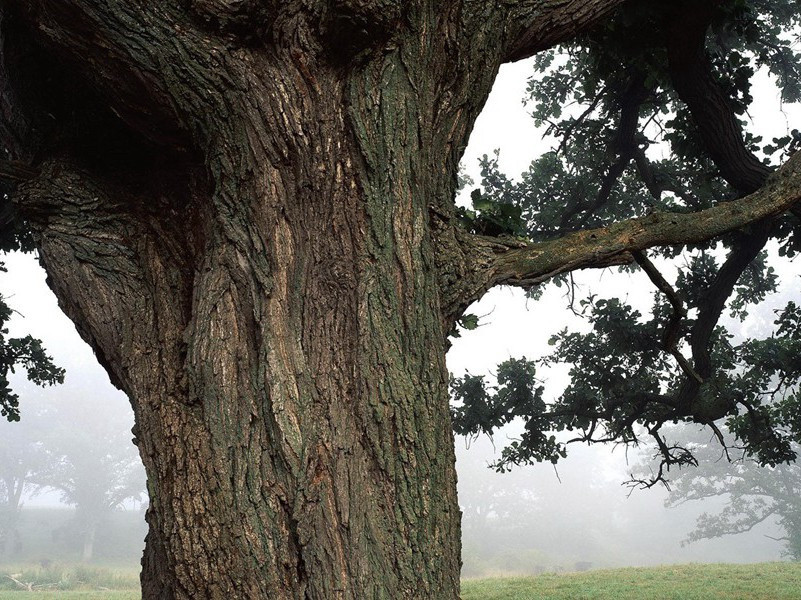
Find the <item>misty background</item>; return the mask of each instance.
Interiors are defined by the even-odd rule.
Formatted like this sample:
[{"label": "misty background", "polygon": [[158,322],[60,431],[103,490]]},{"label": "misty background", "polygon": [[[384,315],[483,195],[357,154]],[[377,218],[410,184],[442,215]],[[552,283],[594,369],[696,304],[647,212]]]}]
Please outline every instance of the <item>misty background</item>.
[{"label": "misty background", "polygon": [[[20,395],[21,423],[0,422],[0,532],[0,563],[82,561],[109,566],[138,566],[146,530],[144,517],[147,501],[144,473],[132,440],[133,416],[125,395],[113,387],[91,351],[59,309],[34,256],[14,254],[4,258],[8,272],[0,275],[0,292],[17,312],[6,335],[40,337],[57,365],[67,370],[64,385],[41,389],[28,382],[23,370],[11,376],[11,387]],[[725,495],[666,508],[667,489],[633,490],[623,484],[645,466],[653,450],[606,446],[570,446],[568,456],[557,465],[543,464],[517,468],[503,475],[486,467],[521,429],[513,424],[493,438],[456,439],[460,503],[463,513],[463,573],[464,577],[692,562],[762,562],[782,559],[781,527],[769,518],[746,533],[682,545],[702,513],[717,513],[726,503]],[[510,357],[538,358],[549,351],[548,339],[564,327],[586,331],[587,323],[569,310],[565,290],[551,286],[539,301],[527,301],[521,290],[495,289],[469,310],[480,317],[480,326],[454,340],[447,359],[452,374],[492,374],[495,365]],[[477,158],[500,147],[500,167],[510,175],[519,174],[546,146],[521,102],[532,63],[525,61],[504,66],[485,110],[476,125],[462,164],[477,183]],[[621,274],[608,270],[575,274],[578,292],[624,297],[637,306],[650,307],[652,287],[643,274]],[[781,290],[753,311],[745,322],[728,322],[729,330],[745,337],[769,335],[774,310],[799,294],[799,264],[777,263]],[[791,123],[801,123],[798,106],[779,110],[776,90],[762,75],[756,88],[752,129],[766,138],[785,134]],[[546,399],[556,397],[566,384],[567,366],[537,371],[546,382]],[[11,510],[18,494],[21,511]]]}]

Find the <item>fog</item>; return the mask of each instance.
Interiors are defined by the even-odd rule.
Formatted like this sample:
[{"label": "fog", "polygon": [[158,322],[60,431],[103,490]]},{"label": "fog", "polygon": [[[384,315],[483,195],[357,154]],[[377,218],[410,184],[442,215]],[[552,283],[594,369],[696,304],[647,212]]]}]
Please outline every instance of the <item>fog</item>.
[{"label": "fog", "polygon": [[[28,383],[23,372],[15,373],[10,383],[20,397],[22,423],[0,422],[0,463],[9,466],[31,459],[24,467],[28,482],[22,494],[18,536],[5,539],[0,557],[4,561],[70,559],[107,564],[137,564],[143,543],[146,497],[143,474],[131,441],[132,414],[125,395],[115,389],[71,324],[60,312],[34,256],[12,255],[5,259],[9,272],[0,276],[0,291],[17,312],[9,326],[9,336],[32,335],[43,340],[46,349],[67,373],[65,384],[42,389]],[[623,484],[648,453],[607,446],[571,446],[568,457],[555,467],[549,464],[518,468],[502,475],[486,467],[517,431],[513,425],[490,438],[457,439],[457,461],[463,522],[464,576],[690,562],[755,562],[781,559],[782,544],[772,539],[782,533],[770,519],[746,534],[682,545],[700,513],[718,511],[725,499],[715,498],[667,509],[665,488],[632,491]],[[502,288],[489,294],[470,311],[483,317],[479,328],[455,340],[447,360],[454,375],[491,373],[494,366],[510,356],[535,358],[547,352],[547,338],[563,327],[587,328],[585,323],[568,312],[562,290],[550,289],[538,303],[526,302],[521,293]],[[486,113],[478,123],[464,162],[469,168],[477,155],[502,146],[502,163],[511,174],[521,171],[534,156],[533,136],[519,101],[529,67],[525,64],[506,67]],[[623,290],[630,301],[650,303],[650,286],[644,278],[595,272],[578,277],[579,290],[613,293]],[[771,309],[798,289],[797,265],[782,266],[783,290],[745,323],[736,325],[743,334],[754,335],[772,320]],[[566,369],[557,367],[541,374],[547,381],[547,397],[555,397],[566,383]],[[0,500],[7,499],[12,486],[0,484]],[[19,451],[27,447],[31,455],[20,458]]]},{"label": "fog", "polygon": [[[463,577],[499,574],[571,571],[576,569],[696,562],[754,562],[782,560],[783,544],[775,539],[784,535],[773,518],[767,520],[746,533],[683,544],[702,512],[717,514],[728,500],[726,496],[690,502],[669,509],[664,505],[669,492],[662,485],[645,490],[626,485],[635,473],[641,475],[655,453],[651,447],[631,448],[607,445],[569,445],[567,457],[554,466],[549,463],[514,468],[510,473],[499,474],[487,466],[500,457],[500,449],[522,431],[522,425],[511,425],[493,437],[457,438],[456,446],[460,504],[463,511]],[[527,310],[507,310],[509,303],[526,304],[520,292],[496,289],[471,309],[482,316],[485,324],[455,340],[448,357],[450,370],[459,376],[465,371],[492,376],[492,366],[509,356],[534,358],[548,352],[548,337],[565,326],[583,330],[587,324],[567,310],[564,291],[553,288],[538,303],[530,303]],[[786,276],[778,292],[754,311],[744,323],[727,319],[726,323],[737,336],[768,335],[775,309],[798,295],[798,266],[785,263],[780,266]],[[576,279],[584,291],[632,290],[626,295],[631,303],[641,305],[649,299],[650,289],[634,275],[589,273]],[[567,383],[566,368],[537,371],[546,382],[546,399],[555,397]],[[709,431],[703,441],[712,440]],[[720,452],[714,459],[725,460]]]},{"label": "fog", "polygon": [[[463,526],[464,577],[506,573],[530,573],[620,566],[691,562],[750,562],[780,560],[783,544],[765,536],[780,537],[781,531],[770,520],[746,534],[682,545],[700,513],[720,510],[723,498],[665,508],[666,489],[632,490],[622,485],[645,455],[635,449],[605,446],[570,446],[568,457],[555,466],[544,464],[519,468],[501,475],[486,466],[517,431],[511,426],[490,438],[457,439],[456,447]],[[11,325],[10,335],[29,333],[42,338],[58,364],[68,371],[65,384],[44,389],[31,385],[19,371],[11,382],[21,397],[22,423],[0,423],[0,435],[6,446],[31,442],[26,436],[35,436],[46,445],[57,439],[61,451],[71,446],[73,454],[101,456],[121,468],[130,462],[132,414],[125,395],[113,388],[70,322],[56,310],[55,303],[32,256],[13,256],[8,259],[11,280],[15,273],[24,274],[26,285],[3,290],[20,312]],[[536,356],[545,352],[549,335],[570,322],[572,327],[586,326],[566,309],[562,290],[549,290],[541,301],[527,305],[519,293],[503,289],[490,294],[472,309],[483,317],[483,325],[455,340],[448,358],[452,372],[492,373],[492,367],[507,356]],[[44,485],[31,485],[23,496],[22,516],[58,506],[64,515],[45,512],[36,527],[22,524],[21,531],[37,538],[31,542],[22,535],[20,553],[6,551],[6,560],[57,558],[81,559],[84,554],[83,530],[74,522],[76,503],[66,505],[63,491]],[[113,508],[118,515],[102,514],[92,561],[103,564],[137,563],[144,537],[144,483],[140,487]],[[796,287],[790,278],[777,295],[741,326],[751,335],[771,321],[773,306],[781,304]],[[613,283],[618,275],[594,273],[577,281],[588,290],[598,286],[637,288],[636,283]],[[541,374],[548,380],[548,394],[557,394],[566,382],[564,369]],[[106,493],[109,477],[85,486]],[[42,542],[47,527],[52,528],[52,543]]]}]

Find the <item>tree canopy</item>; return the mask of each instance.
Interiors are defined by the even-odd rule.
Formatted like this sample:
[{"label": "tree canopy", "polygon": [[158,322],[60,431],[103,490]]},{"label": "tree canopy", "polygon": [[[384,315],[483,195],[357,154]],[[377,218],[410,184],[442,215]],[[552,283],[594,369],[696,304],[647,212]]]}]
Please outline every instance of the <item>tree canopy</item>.
[{"label": "tree canopy", "polygon": [[[474,232],[544,243],[590,229],[613,228],[620,219],[647,219],[666,213],[677,216],[722,207],[761,188],[777,166],[801,147],[800,131],[766,141],[745,128],[755,73],[768,71],[780,90],[782,103],[801,101],[800,13],[797,1],[716,3],[627,2],[606,24],[536,57],[526,99],[533,117],[556,141],[553,149],[535,160],[517,181],[500,171],[497,155],[483,157],[480,186],[471,193],[472,209],[461,209],[462,225]],[[769,257],[795,257],[801,249],[801,211],[796,205],[789,214],[766,216],[720,237],[633,251],[624,270],[643,269],[655,287],[652,311],[644,315],[620,298],[591,296],[580,301],[581,311],[592,326],[590,333],[563,331],[552,337],[553,353],[537,361],[514,358],[497,367],[497,385],[470,374],[452,379],[454,427],[459,434],[486,433],[518,417],[526,423],[522,437],[504,448],[496,468],[546,459],[555,462],[566,454],[566,442],[553,432],[574,431],[572,441],[637,443],[644,435],[656,441],[664,461],[653,479],[663,479],[665,467],[696,463],[694,452],[682,443],[669,443],[662,431],[664,425],[683,419],[709,426],[724,444],[718,425],[722,418],[740,446],[764,465],[794,461],[801,434],[801,398],[797,392],[801,369],[801,312],[793,301],[778,315],[772,336],[737,343],[719,320],[726,310],[740,318],[777,288],[778,277]],[[535,376],[537,365],[570,364],[570,384],[555,402],[547,402]],[[569,272],[555,271],[552,282],[570,285]],[[533,281],[528,293],[536,298],[543,288]],[[461,324],[475,326],[470,315]]]}]

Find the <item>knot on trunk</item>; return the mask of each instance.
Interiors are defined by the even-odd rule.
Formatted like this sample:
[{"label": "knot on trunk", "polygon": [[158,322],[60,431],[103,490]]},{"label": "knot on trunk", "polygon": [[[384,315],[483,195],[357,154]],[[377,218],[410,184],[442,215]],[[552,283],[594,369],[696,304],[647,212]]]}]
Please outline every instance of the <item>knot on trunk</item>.
[{"label": "knot on trunk", "polygon": [[331,60],[336,63],[347,63],[359,55],[384,46],[389,42],[393,35],[401,30],[403,17],[402,3],[398,0],[331,0],[323,14],[321,28],[324,46]]},{"label": "knot on trunk", "polygon": [[207,28],[220,33],[233,35],[242,40],[246,41],[259,38],[269,26],[274,16],[271,12],[270,7],[274,3],[267,0],[191,0],[192,11],[204,24]]}]

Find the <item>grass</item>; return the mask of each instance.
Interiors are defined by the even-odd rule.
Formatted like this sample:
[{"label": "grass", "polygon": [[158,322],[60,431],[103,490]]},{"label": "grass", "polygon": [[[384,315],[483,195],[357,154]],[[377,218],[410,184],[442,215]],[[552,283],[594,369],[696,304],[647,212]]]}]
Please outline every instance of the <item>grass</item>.
[{"label": "grass", "polygon": [[801,563],[761,563],[746,565],[718,564],[698,564],[667,566],[652,568],[630,568],[566,574],[547,574],[531,577],[473,579],[462,581],[462,600],[516,600],[555,599],[610,599],[718,600],[722,599],[753,600],[801,599]]},{"label": "grass", "polygon": [[[591,571],[586,573],[548,574],[531,577],[468,579],[462,581],[462,600],[617,599],[692,600],[788,600],[801,598],[801,563],[762,563],[746,565],[716,564],[698,564]],[[46,568],[32,567],[0,568],[0,600],[25,600],[32,597],[38,600],[140,600],[138,574],[134,569],[116,570],[76,565],[68,566],[51,565]],[[21,586],[31,586],[29,592]],[[20,582],[16,584],[8,575]]]},{"label": "grass", "polygon": [[0,599],[18,597],[22,594],[35,593],[37,598],[106,598],[134,598],[139,596],[139,578],[137,569],[115,570],[83,565],[64,565],[56,563],[45,567],[36,565],[4,566],[0,569]]},{"label": "grass", "polygon": [[42,600],[141,600],[141,593],[137,590],[135,591],[78,591],[56,592],[38,592],[14,591],[8,592],[0,591],[0,600],[25,600],[29,599]]}]

